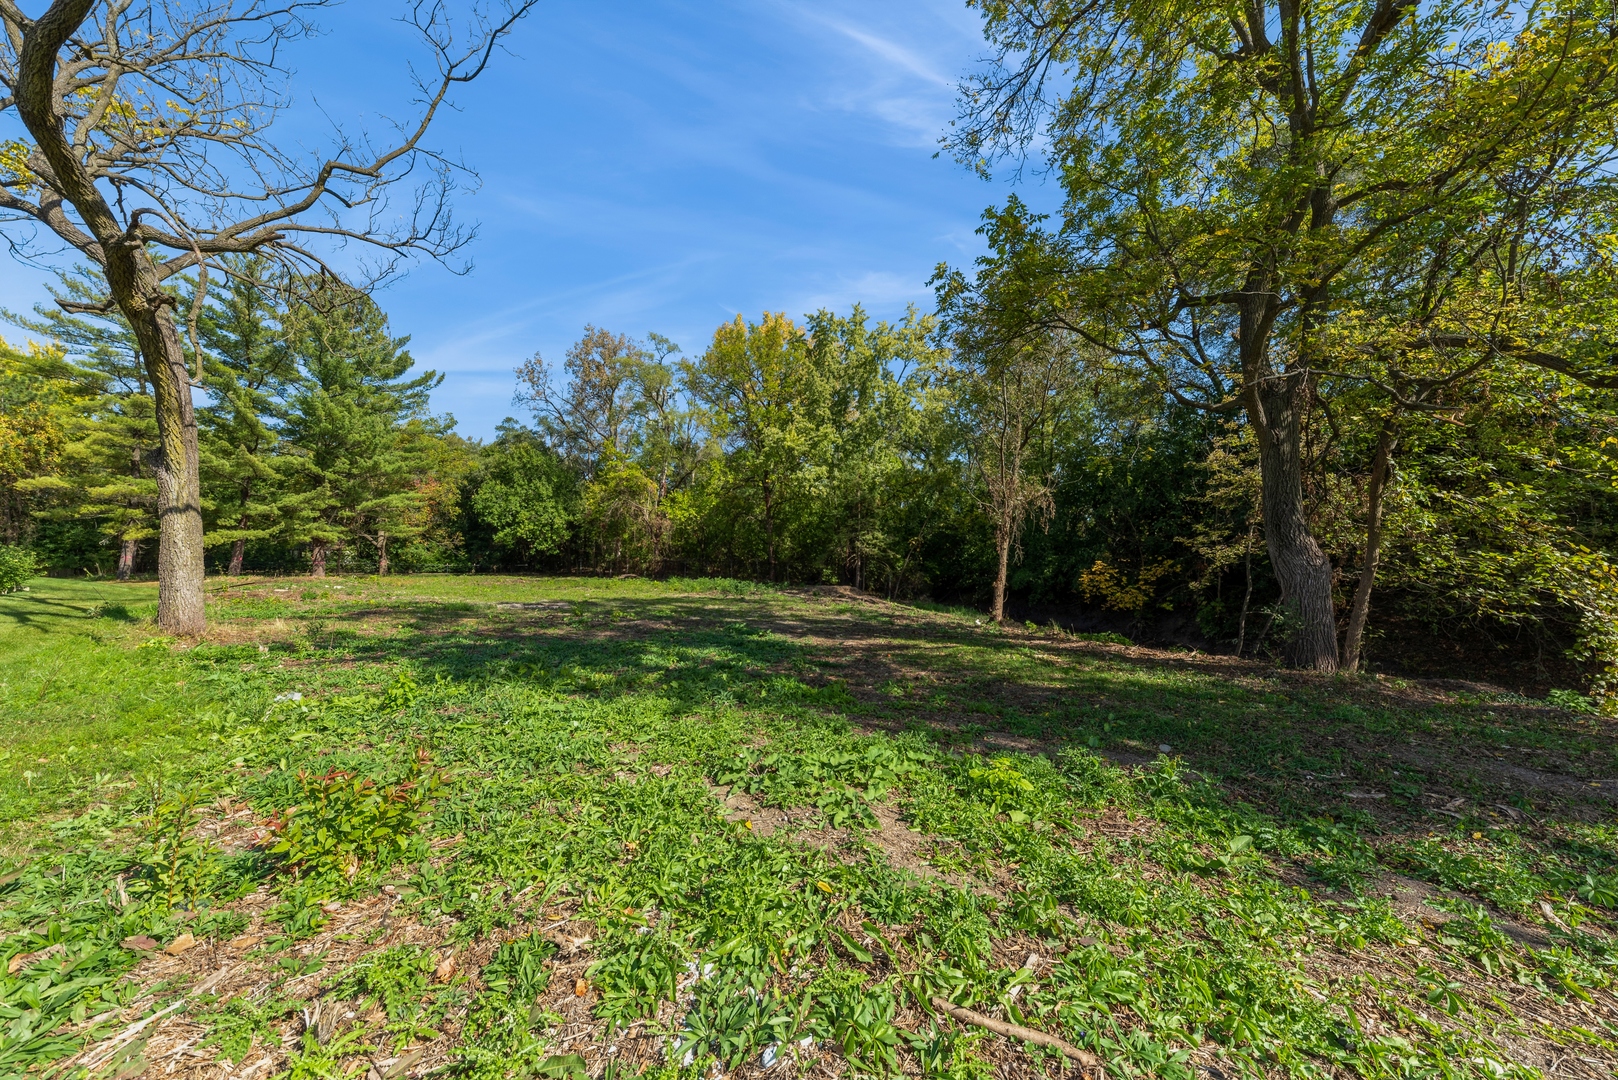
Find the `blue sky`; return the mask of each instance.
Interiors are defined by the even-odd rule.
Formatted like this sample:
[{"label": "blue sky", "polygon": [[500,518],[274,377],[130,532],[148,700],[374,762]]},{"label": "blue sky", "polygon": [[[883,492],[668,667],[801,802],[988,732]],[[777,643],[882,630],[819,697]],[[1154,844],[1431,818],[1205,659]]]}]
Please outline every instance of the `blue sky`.
[{"label": "blue sky", "polygon": [[[926,281],[937,262],[967,263],[980,249],[978,215],[1009,190],[933,153],[954,111],[954,83],[983,53],[977,15],[960,0],[891,0],[887,3],[644,0],[615,4],[554,0],[525,20],[488,74],[462,91],[431,139],[478,170],[483,186],[457,201],[458,215],[481,225],[472,274],[460,278],[432,264],[417,265],[378,297],[420,364],[446,373],[434,407],[454,414],[464,435],[485,437],[514,410],[512,368],[536,350],[555,362],[588,322],[637,336],[656,330],[699,354],[720,321],[770,310],[797,316],[823,306],[844,310],[859,301],[876,317],[898,317],[908,303],[931,307]],[[320,114],[353,126],[377,126],[379,115],[401,115],[409,97],[404,58],[410,45],[390,0],[352,0],[322,18],[328,34],[302,46],[293,60],[296,129],[313,137]],[[43,295],[40,275],[9,263],[0,270],[0,304],[24,310]],[[1036,205],[1053,202],[1035,179],[1028,195]]]}]

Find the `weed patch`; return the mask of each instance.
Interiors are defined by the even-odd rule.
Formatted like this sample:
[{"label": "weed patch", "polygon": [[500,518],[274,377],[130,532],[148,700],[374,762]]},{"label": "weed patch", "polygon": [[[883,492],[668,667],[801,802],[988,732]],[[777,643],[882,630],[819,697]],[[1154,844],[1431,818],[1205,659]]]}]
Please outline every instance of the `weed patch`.
[{"label": "weed patch", "polygon": [[[214,612],[223,639],[183,650],[115,620],[76,582],[0,598],[17,617],[0,646],[0,703],[29,720],[0,750],[28,768],[0,792],[15,855],[0,881],[0,1071],[12,1076],[164,1063],[181,1080],[213,1080],[222,1061],[267,1080],[628,1076],[771,1075],[1054,1075],[1058,1061],[937,1012],[934,997],[1056,1035],[1103,1058],[1110,1076],[1524,1077],[1617,1061],[1618,838],[1592,780],[1563,786],[1585,801],[1506,790],[1514,773],[1483,774],[1468,749],[1513,702],[1407,701],[1242,668],[1209,670],[1180,655],[1122,654],[1053,631],[985,630],[958,615],[722,582],[437,579],[327,589],[291,584],[234,587]],[[1618,775],[1605,720],[1539,709],[1514,718],[1509,744],[1560,754],[1590,778]],[[773,831],[733,819],[716,791],[771,809]],[[39,593],[61,588],[50,622],[27,622]],[[1414,899],[1383,884],[1415,878],[1445,890]],[[154,1021],[126,1046],[107,1039],[149,1016]],[[57,668],[52,648],[83,659]]]}]

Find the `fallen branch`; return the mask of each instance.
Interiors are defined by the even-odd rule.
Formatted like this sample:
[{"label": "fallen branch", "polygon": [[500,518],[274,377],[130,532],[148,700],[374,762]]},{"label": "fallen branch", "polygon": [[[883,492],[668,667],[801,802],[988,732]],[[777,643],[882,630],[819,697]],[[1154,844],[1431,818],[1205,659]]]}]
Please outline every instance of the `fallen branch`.
[{"label": "fallen branch", "polygon": [[996,1019],[970,1009],[955,1005],[940,997],[933,997],[930,1003],[961,1022],[980,1027],[1008,1038],[1043,1046],[1057,1050],[1083,1067],[1105,1075],[1103,1064],[1099,1057],[1068,1042],[1060,1037]]}]

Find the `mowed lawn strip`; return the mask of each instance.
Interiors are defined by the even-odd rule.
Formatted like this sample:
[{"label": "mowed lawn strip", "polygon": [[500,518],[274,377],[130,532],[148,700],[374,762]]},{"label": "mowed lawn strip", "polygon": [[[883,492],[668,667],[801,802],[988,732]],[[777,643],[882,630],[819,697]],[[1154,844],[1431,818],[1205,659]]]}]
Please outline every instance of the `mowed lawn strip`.
[{"label": "mowed lawn strip", "polygon": [[1096,1053],[1110,1075],[1610,1076],[1617,1062],[1618,766],[1611,722],[1475,688],[1303,676],[1219,658],[982,625],[973,615],[886,602],[841,590],[780,590],[725,581],[427,577],[211,581],[211,629],[201,642],[170,642],[152,629],[150,586],[48,581],[0,600],[0,697],[7,768],[0,796],[10,860],[1,885],[0,1073],[110,1075],[325,1077],[797,1074],[1058,1075],[1077,1071],[1061,1053],[963,1024],[931,1005],[936,997]]}]

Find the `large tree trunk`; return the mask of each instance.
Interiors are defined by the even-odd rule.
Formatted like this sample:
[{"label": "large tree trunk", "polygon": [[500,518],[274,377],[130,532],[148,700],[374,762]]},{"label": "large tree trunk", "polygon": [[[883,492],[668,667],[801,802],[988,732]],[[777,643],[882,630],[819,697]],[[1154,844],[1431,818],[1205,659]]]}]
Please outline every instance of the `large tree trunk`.
[{"label": "large tree trunk", "polygon": [[137,553],[137,542],[132,539],[123,539],[120,543],[120,548],[116,574],[118,581],[123,582],[129,581],[134,569]]},{"label": "large tree trunk", "polygon": [[311,576],[317,578],[324,578],[326,574],[328,547],[326,542],[317,540],[311,543]]},{"label": "large tree trunk", "polygon": [[1367,623],[1370,600],[1379,559],[1384,497],[1395,441],[1392,426],[1389,422],[1381,430],[1375,452],[1367,492],[1367,518],[1364,549],[1359,581],[1352,601],[1343,644],[1342,671],[1355,672],[1359,668],[1363,635]]},{"label": "large tree trunk", "polygon": [[152,263],[142,252],[136,260],[134,291],[142,303],[120,304],[140,343],[147,372],[153,384],[160,449],[154,470],[158,488],[159,542],[158,558],[159,626],[170,633],[197,634],[205,628],[204,587],[204,535],[200,501],[198,436],[190,383],[178,332]]},{"label": "large tree trunk", "polygon": [[154,393],[160,449],[153,467],[158,486],[159,540],[159,627],[172,634],[195,634],[205,629],[204,560],[197,436],[190,381],[172,311],[173,298],[162,292],[157,271],[142,241],[126,235],[65,138],[62,120],[56,113],[54,78],[58,53],[94,6],[94,0],[57,0],[26,32],[19,54],[17,78],[13,88],[19,114],[53,173],[57,188],[71,202],[91,234],[80,249],[102,266],[113,298],[135,334]]},{"label": "large tree trunk", "polygon": [[1285,653],[1293,666],[1325,672],[1338,670],[1338,654],[1330,561],[1312,535],[1303,496],[1302,453],[1302,409],[1306,383],[1302,372],[1278,373],[1270,367],[1267,356],[1269,335],[1277,310],[1266,281],[1250,280],[1247,292],[1261,299],[1245,307],[1241,315],[1240,341],[1247,386],[1245,393],[1248,414],[1258,442],[1261,479],[1261,512],[1270,561],[1281,586],[1281,605],[1288,615]]},{"label": "large tree trunk", "polygon": [[377,546],[378,550],[378,575],[382,576],[388,574],[389,562],[387,548],[387,534],[383,532],[378,534]]}]

